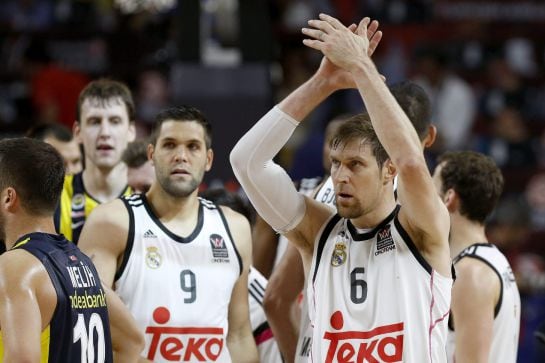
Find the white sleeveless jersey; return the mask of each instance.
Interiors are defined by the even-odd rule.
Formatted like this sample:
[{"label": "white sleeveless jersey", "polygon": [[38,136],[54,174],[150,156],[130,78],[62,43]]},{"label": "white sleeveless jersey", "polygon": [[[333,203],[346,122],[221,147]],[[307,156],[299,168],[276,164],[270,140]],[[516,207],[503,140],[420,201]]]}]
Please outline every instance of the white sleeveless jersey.
[{"label": "white sleeveless jersey", "polygon": [[335,215],[325,224],[316,241],[314,255],[308,282],[309,311],[313,329],[313,338],[310,361],[318,363],[347,362],[374,362],[443,363],[447,361],[446,351],[447,321],[449,314],[452,280],[435,272],[419,253],[416,247],[397,219],[399,205],[387,218],[371,231],[360,234],[349,220]]},{"label": "white sleeveless jersey", "polygon": [[122,198],[129,212],[129,235],[123,261],[116,278],[115,290],[127,305],[145,335],[146,344],[144,354],[149,359],[155,362],[231,362],[226,340],[228,329],[228,308],[233,287],[242,270],[241,258],[234,244],[223,212],[212,202],[199,198],[198,222],[194,230],[188,237],[183,238],[170,232],[154,214],[144,195],[137,194]]},{"label": "white sleeveless jersey", "polygon": [[[501,285],[500,298],[495,308],[491,347],[488,361],[491,363],[503,362],[501,363],[515,363],[517,358],[517,354],[519,335],[521,304],[519,292],[516,284],[514,275],[507,259],[493,244],[487,243],[479,243],[470,246],[463,250],[453,261],[455,266],[461,259],[466,257],[477,259],[489,266],[497,275]],[[449,328],[448,344],[447,347],[449,362],[454,362],[455,342],[455,332]],[[456,322],[454,320],[454,330]]]},{"label": "white sleeveless jersey", "polygon": [[251,266],[248,279],[249,303],[249,307],[251,326],[259,355],[260,363],[281,363],[283,360],[277,344],[267,320],[263,307],[263,299],[268,281],[259,271]]}]

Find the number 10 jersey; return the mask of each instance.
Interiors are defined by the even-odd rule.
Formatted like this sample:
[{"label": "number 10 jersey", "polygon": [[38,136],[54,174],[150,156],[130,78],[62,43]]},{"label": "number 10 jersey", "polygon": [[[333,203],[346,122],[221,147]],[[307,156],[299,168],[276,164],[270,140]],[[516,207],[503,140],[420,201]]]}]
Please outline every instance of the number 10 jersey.
[{"label": "number 10 jersey", "polygon": [[122,198],[129,212],[129,235],[123,261],[116,277],[116,291],[129,308],[145,335],[146,345],[144,356],[155,362],[231,362],[226,343],[228,324],[228,309],[232,290],[242,270],[242,261],[233,241],[223,213],[214,203],[200,198],[197,226],[188,237],[183,238],[174,234],[166,228],[154,214],[144,195],[134,195]]}]

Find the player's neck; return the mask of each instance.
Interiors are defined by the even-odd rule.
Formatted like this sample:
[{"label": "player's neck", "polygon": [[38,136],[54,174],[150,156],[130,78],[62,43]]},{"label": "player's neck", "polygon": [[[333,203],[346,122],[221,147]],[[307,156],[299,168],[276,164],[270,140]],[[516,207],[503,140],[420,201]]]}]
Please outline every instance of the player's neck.
[{"label": "player's neck", "polygon": [[373,228],[375,227],[388,217],[394,209],[396,205],[396,203],[393,197],[393,192],[392,194],[392,198],[382,199],[379,202],[372,210],[357,218],[349,219],[355,227],[360,229]]},{"label": "player's neck", "polygon": [[451,227],[449,241],[451,259],[455,257],[466,248],[476,243],[484,243],[488,242],[485,232],[485,229],[483,225],[469,220],[466,218],[458,214],[453,214],[451,217]]},{"label": "player's neck", "polygon": [[87,164],[83,172],[83,181],[86,191],[95,199],[102,203],[111,201],[121,195],[126,187],[127,183],[127,169],[124,163],[120,163],[112,168],[99,168],[86,160]]},{"label": "player's neck", "polygon": [[148,200],[158,218],[162,220],[179,220],[183,221],[190,220],[198,214],[198,206],[199,204],[197,196],[198,190],[196,190],[187,197],[174,197],[165,192],[158,182],[154,182],[146,194]]},{"label": "player's neck", "polygon": [[6,235],[6,249],[11,249],[17,240],[21,237],[30,233],[39,232],[52,234],[56,234],[52,216],[41,217],[43,216],[25,215],[27,214],[17,216],[7,223],[5,231]]}]

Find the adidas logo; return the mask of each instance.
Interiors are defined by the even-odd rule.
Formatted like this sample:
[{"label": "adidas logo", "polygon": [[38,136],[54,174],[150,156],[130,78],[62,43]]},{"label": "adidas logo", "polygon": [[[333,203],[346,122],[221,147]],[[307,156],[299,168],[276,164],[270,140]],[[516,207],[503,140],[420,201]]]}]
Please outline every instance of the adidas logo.
[{"label": "adidas logo", "polygon": [[144,233],[143,237],[146,238],[157,238],[157,236],[149,229]]}]

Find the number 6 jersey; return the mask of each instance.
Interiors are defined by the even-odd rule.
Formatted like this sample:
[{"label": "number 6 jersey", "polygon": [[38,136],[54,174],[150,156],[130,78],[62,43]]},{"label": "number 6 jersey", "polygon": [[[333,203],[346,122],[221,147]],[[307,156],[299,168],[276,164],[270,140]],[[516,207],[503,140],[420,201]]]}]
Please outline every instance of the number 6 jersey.
[{"label": "number 6 jersey", "polygon": [[309,313],[313,328],[312,348],[309,362],[329,363],[338,362],[396,362],[419,363],[429,362],[438,363],[447,362],[445,349],[452,280],[436,273],[420,254],[412,241],[399,222],[397,217],[399,206],[373,230],[358,231],[349,220],[335,215],[324,226],[316,242],[313,260],[308,278],[308,295]]},{"label": "number 6 jersey", "polygon": [[145,335],[146,345],[144,356],[155,362],[231,362],[226,342],[228,326],[228,308],[232,290],[242,270],[242,261],[232,241],[231,235],[222,211],[211,202],[200,198],[197,224],[192,234],[185,238],[175,235],[164,226],[154,214],[144,195],[135,195],[122,198],[129,212],[129,235],[122,263],[116,277],[116,291],[129,308]]}]

